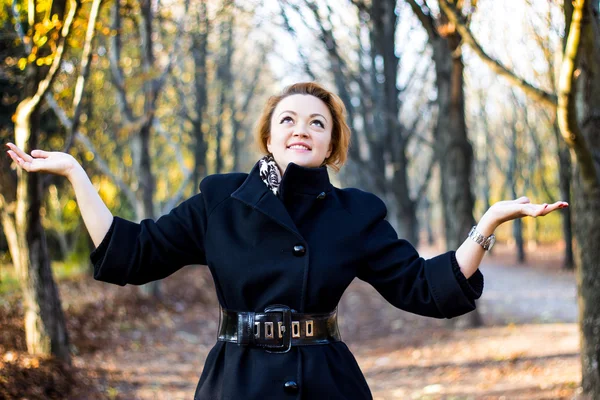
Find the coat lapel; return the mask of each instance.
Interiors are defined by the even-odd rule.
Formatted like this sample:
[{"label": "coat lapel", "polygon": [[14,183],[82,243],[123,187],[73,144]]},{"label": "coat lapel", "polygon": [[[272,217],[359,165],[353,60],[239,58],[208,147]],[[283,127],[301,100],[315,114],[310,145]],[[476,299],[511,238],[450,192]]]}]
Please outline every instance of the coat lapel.
[{"label": "coat lapel", "polygon": [[232,197],[248,205],[272,219],[277,223],[295,234],[300,238],[302,237],[285,207],[282,201],[271,192],[260,177],[258,162],[253,168],[246,179],[238,189],[231,194]]}]

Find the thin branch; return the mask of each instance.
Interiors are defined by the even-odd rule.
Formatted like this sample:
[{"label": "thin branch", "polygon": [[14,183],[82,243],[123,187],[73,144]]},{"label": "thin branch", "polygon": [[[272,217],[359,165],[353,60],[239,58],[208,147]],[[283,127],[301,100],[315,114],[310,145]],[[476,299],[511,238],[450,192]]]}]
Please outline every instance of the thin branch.
[{"label": "thin branch", "polygon": [[[284,2],[280,0],[279,4],[280,8],[280,14],[283,19],[285,28],[290,34],[293,38],[295,42],[298,42],[297,37],[297,33],[291,25],[284,6]],[[300,44],[298,44],[298,52],[302,62],[305,71],[309,76],[312,81],[316,80],[316,76],[311,69],[309,60],[306,56]]]},{"label": "thin branch", "polygon": [[171,144],[171,148],[172,147],[176,154],[176,158],[181,169],[186,174],[190,172],[190,169],[186,167],[183,161],[183,154],[179,145],[175,145],[169,136],[167,132],[163,129],[161,124],[155,118],[153,121],[153,127],[156,133],[161,136],[165,139],[167,143]]},{"label": "thin branch", "polygon": [[415,14],[428,34],[430,40],[436,39],[439,35],[435,26],[435,21],[431,14],[424,11],[421,6],[417,4],[415,0],[407,0],[407,1]]},{"label": "thin branch", "polygon": [[486,53],[462,20],[458,10],[446,0],[439,0],[440,7],[454,25],[461,36],[464,43],[470,46],[477,56],[491,69],[499,75],[505,77],[510,83],[519,87],[531,98],[535,101],[539,101],[556,109],[558,102],[556,94],[549,93],[535,86],[524,79],[518,76],[499,61],[491,57]]},{"label": "thin branch", "polygon": [[18,0],[13,0],[12,9],[13,17],[15,21],[15,29],[19,38],[25,49],[28,55],[32,50],[32,46],[30,42],[25,40],[25,34],[23,30],[23,27],[21,23],[20,16],[18,9],[19,4]]},{"label": "thin branch", "polygon": [[435,153],[432,153],[432,156],[430,160],[428,168],[423,181],[417,190],[417,194],[416,201],[418,201],[425,196],[425,192],[427,191],[432,173],[433,169],[437,162],[437,157],[436,159]]},{"label": "thin branch", "polygon": [[73,132],[77,131],[80,123],[80,116],[82,109],[82,97],[86,81],[89,76],[92,54],[92,41],[95,35],[95,30],[96,22],[102,0],[93,0],[90,12],[80,66],[80,73],[77,79],[73,100],[73,109],[74,109],[72,121],[73,123],[69,133],[68,132],[69,137],[66,141],[66,145],[62,152],[67,152],[71,146],[73,141]]},{"label": "thin branch", "polygon": [[[135,205],[137,202],[135,195],[129,186],[121,179],[112,173],[106,162],[101,157],[92,144],[86,136],[77,131],[74,134],[75,139],[94,155],[94,162],[103,173],[107,176],[123,191],[131,205]],[[47,103],[64,126],[68,129],[72,129],[72,121],[68,118],[66,113],[48,92],[45,97],[46,103]]]},{"label": "thin branch", "polygon": [[134,120],[133,112],[129,106],[127,99],[125,87],[125,77],[122,69],[119,64],[121,57],[121,31],[122,27],[121,23],[120,6],[119,1],[116,0],[111,14],[113,22],[112,27],[116,34],[112,35],[111,43],[108,54],[109,56],[110,66],[112,81],[116,88],[124,116],[126,121],[131,122]]}]

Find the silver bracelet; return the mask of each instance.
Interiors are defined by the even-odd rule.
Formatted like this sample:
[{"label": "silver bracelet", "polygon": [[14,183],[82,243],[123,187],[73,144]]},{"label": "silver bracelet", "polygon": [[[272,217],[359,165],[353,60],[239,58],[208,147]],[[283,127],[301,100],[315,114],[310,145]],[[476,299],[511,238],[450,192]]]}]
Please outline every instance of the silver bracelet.
[{"label": "silver bracelet", "polygon": [[487,237],[483,236],[480,232],[477,231],[476,226],[473,226],[468,236],[470,238],[474,241],[482,246],[484,250],[489,251],[493,246],[496,240],[496,238],[494,234],[491,235]]}]

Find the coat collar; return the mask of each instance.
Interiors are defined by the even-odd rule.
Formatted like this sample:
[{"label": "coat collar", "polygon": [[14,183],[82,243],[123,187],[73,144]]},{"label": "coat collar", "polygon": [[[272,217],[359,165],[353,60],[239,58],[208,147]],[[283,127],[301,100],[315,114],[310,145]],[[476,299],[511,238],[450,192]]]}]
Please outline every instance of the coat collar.
[{"label": "coat collar", "polygon": [[[256,163],[243,183],[231,196],[258,210],[289,230],[301,237],[291,217],[287,211],[282,201],[269,190],[267,186],[262,180],[260,176],[259,163]],[[280,196],[283,196],[287,193],[299,193],[316,197],[323,192],[328,193],[332,188],[326,167],[312,168],[303,167],[290,162],[282,178],[280,186]]]},{"label": "coat collar", "polygon": [[329,192],[332,186],[330,182],[326,167],[312,168],[300,166],[290,162],[282,178],[279,189],[281,198],[287,193],[288,194],[295,193],[316,196],[323,192]]}]

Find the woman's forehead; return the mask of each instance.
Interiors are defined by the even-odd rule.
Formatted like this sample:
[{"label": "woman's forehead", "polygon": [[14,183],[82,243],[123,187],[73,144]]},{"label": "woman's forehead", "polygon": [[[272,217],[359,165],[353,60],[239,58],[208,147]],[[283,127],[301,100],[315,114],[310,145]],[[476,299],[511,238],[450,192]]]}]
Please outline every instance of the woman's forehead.
[{"label": "woman's forehead", "polygon": [[311,95],[299,94],[295,94],[286,97],[281,100],[276,107],[274,112],[274,116],[277,116],[282,113],[289,111],[299,115],[304,115],[308,116],[314,114],[321,114],[328,119],[330,120],[331,114],[327,105],[320,99]]}]

